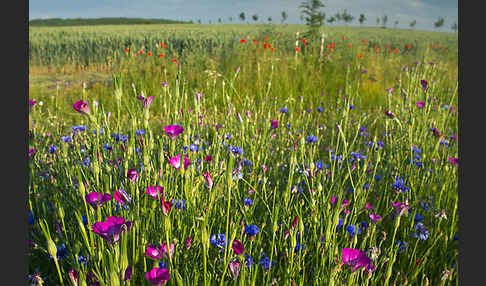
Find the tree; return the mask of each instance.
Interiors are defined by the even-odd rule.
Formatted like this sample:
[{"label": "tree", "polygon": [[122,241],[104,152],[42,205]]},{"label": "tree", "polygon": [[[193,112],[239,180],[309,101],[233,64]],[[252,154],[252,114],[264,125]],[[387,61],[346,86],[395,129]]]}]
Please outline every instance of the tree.
[{"label": "tree", "polygon": [[451,27],[451,29],[455,32],[457,32],[458,28],[458,27],[457,23],[454,22]]},{"label": "tree", "polygon": [[394,23],[394,28],[396,29],[399,23],[399,22],[397,19]]},{"label": "tree", "polygon": [[444,25],[444,18],[440,17],[439,18],[435,23],[434,21],[434,27],[438,29]]},{"label": "tree", "polygon": [[233,19],[232,17],[231,17],[228,18],[231,23]]},{"label": "tree", "polygon": [[364,14],[360,14],[359,18],[359,22],[361,26],[364,22],[365,20],[366,22],[366,18]]},{"label": "tree", "polygon": [[376,20],[376,24],[379,25],[380,23],[380,17],[377,17]]},{"label": "tree", "polygon": [[338,23],[344,18],[342,18],[342,14],[338,12],[334,15],[334,16],[336,20],[337,24]]},{"label": "tree", "polygon": [[281,12],[281,16],[282,18],[281,23],[283,23],[287,20],[288,16],[286,12],[287,11],[283,11]]},{"label": "tree", "polygon": [[413,21],[409,23],[409,26],[412,28],[414,28],[415,24],[416,26],[417,21],[415,20],[413,20]]},{"label": "tree", "polygon": [[309,28],[307,35],[310,38],[315,37],[319,35],[320,29],[325,18],[325,14],[320,11],[320,9],[326,6],[319,0],[308,0],[303,2],[302,2],[299,8],[302,8],[302,14],[306,23]]},{"label": "tree", "polygon": [[387,14],[386,16],[385,14],[382,18],[383,27],[386,28],[386,24],[388,20]]},{"label": "tree", "polygon": [[252,19],[256,22],[258,19],[258,15],[256,14],[255,13],[252,17]]},{"label": "tree", "polygon": [[201,24],[201,19],[199,19],[197,20],[198,24]]},{"label": "tree", "polygon": [[350,23],[355,17],[348,13],[346,9],[345,9],[341,16],[343,20],[346,24]]},{"label": "tree", "polygon": [[270,24],[272,21],[272,17],[268,17],[267,20]]},{"label": "tree", "polygon": [[218,18],[218,23],[222,24],[220,23],[222,23],[222,19],[220,18]]},{"label": "tree", "polygon": [[332,17],[328,18],[327,22],[331,24],[336,21],[336,19],[333,15]]},{"label": "tree", "polygon": [[240,20],[244,22],[246,18],[244,11],[243,13],[242,11],[239,15],[239,18],[242,19]]}]

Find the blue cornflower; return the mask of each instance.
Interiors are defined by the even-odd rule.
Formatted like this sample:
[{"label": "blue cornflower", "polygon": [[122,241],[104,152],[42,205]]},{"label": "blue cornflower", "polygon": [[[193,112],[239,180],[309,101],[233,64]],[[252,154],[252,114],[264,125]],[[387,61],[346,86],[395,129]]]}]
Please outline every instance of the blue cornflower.
[{"label": "blue cornflower", "polygon": [[301,244],[298,242],[297,241],[295,248],[294,247],[294,252],[298,253],[299,252],[303,252],[304,248],[304,244],[303,243]]},{"label": "blue cornflower", "polygon": [[105,144],[104,144],[103,148],[106,150],[111,151],[112,149],[112,147],[107,143]]},{"label": "blue cornflower", "polygon": [[351,110],[354,109],[354,105],[349,105],[349,109]]},{"label": "blue cornflower", "polygon": [[[103,130],[101,127],[99,131],[100,131],[100,134],[103,134]],[[94,135],[97,135],[97,130],[93,130]]]},{"label": "blue cornflower", "polygon": [[243,158],[243,165],[246,167],[251,167],[249,168],[253,167],[253,163],[249,160],[248,160],[245,158]]},{"label": "blue cornflower", "polygon": [[232,146],[231,145],[230,150],[234,155],[242,155],[240,154],[244,155],[245,153],[243,149],[240,147]]},{"label": "blue cornflower", "polygon": [[87,261],[88,263],[89,258],[87,258],[82,255],[78,255],[77,262],[76,261],[77,265],[81,266],[80,265],[82,264],[85,268],[86,266]]},{"label": "blue cornflower", "polygon": [[265,271],[266,271],[270,268],[274,266],[274,261],[271,261],[270,263],[270,258],[263,253],[262,252],[262,256],[260,260],[260,265],[263,266],[264,270]]},{"label": "blue cornflower", "polygon": [[227,241],[226,235],[224,234],[218,234],[216,235],[211,235],[210,238],[210,243],[220,248],[225,248]]},{"label": "blue cornflower", "polygon": [[172,203],[175,208],[180,209],[186,210],[187,204],[186,206],[186,201],[184,200],[177,199],[179,200],[172,200]]},{"label": "blue cornflower", "polygon": [[339,217],[338,220],[338,224],[336,228],[338,229],[342,226],[344,222],[342,218]]},{"label": "blue cornflower", "polygon": [[366,182],[363,186],[364,191],[365,190],[368,190],[370,187],[371,186],[367,183]]},{"label": "blue cornflower", "polygon": [[415,230],[416,228],[417,232],[413,233],[412,234],[413,237],[417,237],[422,240],[427,240],[430,234],[426,227],[424,226],[422,222],[420,222],[415,225]]},{"label": "blue cornflower", "polygon": [[112,136],[115,140],[117,142],[121,141],[122,142],[126,142],[127,138],[127,136],[119,134],[120,133],[116,133],[112,134]]},{"label": "blue cornflower", "polygon": [[254,264],[253,259],[250,255],[246,254],[245,255],[245,265],[248,269],[249,268]]},{"label": "blue cornflower", "polygon": [[33,225],[32,224],[34,223],[34,218],[32,213],[29,209],[29,213],[28,211],[29,215],[28,218],[29,224]]},{"label": "blue cornflower", "polygon": [[287,128],[291,128],[291,124],[289,122],[287,125]]},{"label": "blue cornflower", "polygon": [[424,218],[424,216],[422,216],[419,214],[417,212],[414,218],[414,221],[417,222],[419,222],[423,220]]},{"label": "blue cornflower", "polygon": [[68,252],[64,243],[59,246],[55,246],[57,247],[57,251],[56,256],[57,256],[57,260],[61,260],[65,258]]},{"label": "blue cornflower", "polygon": [[453,238],[453,240],[457,241],[458,240],[458,236],[456,233]]},{"label": "blue cornflower", "polygon": [[443,140],[440,140],[440,145],[443,145],[448,147],[449,146],[449,142],[445,140],[441,139]]},{"label": "blue cornflower", "polygon": [[361,229],[357,227],[353,224],[349,225],[346,229],[348,233],[352,236],[356,235],[354,234],[359,234],[361,233]]},{"label": "blue cornflower", "polygon": [[249,225],[245,226],[245,233],[251,237],[252,237],[259,233],[259,231],[260,231],[258,226],[251,224],[253,225]]},{"label": "blue cornflower", "polygon": [[360,133],[361,132],[366,132],[367,131],[365,127],[361,126],[359,128]]},{"label": "blue cornflower", "polygon": [[84,225],[88,224],[88,220],[86,215],[83,215],[82,218],[83,224],[86,224]]},{"label": "blue cornflower", "polygon": [[[367,229],[369,225],[370,224],[366,221],[362,221],[360,224],[360,228],[365,229]],[[359,235],[359,232],[358,233]]]},{"label": "blue cornflower", "polygon": [[243,202],[245,206],[249,206],[253,205],[253,201],[249,198],[245,198],[244,197]]},{"label": "blue cornflower", "polygon": [[412,152],[420,154],[423,152],[418,148],[416,146],[412,146],[412,148],[411,146]]},{"label": "blue cornflower", "polygon": [[83,165],[87,167],[91,166],[90,165],[90,163],[91,161],[89,157],[83,160]]},{"label": "blue cornflower", "polygon": [[198,152],[199,150],[199,149],[198,145],[194,144],[190,144],[189,149],[191,152]]},{"label": "blue cornflower", "polygon": [[78,126],[72,126],[72,131],[84,131],[88,128],[85,126],[82,125]]},{"label": "blue cornflower", "polygon": [[53,154],[54,152],[55,154],[57,147],[55,145],[51,145],[53,146],[50,146],[49,151],[49,153]]},{"label": "blue cornflower", "polygon": [[395,182],[391,184],[392,189],[396,191],[402,191],[404,193],[410,189],[407,187],[405,187],[405,182],[403,178],[403,177],[396,176],[395,181]]},{"label": "blue cornflower", "polygon": [[232,135],[228,133],[225,138],[226,139],[231,139],[232,137]]},{"label": "blue cornflower", "polygon": [[71,137],[69,136],[63,136],[61,137],[62,141],[67,142],[65,143],[71,142]]},{"label": "blue cornflower", "polygon": [[317,162],[316,162],[315,166],[318,172],[319,171],[323,169],[323,162],[319,161]]},{"label": "blue cornflower", "polygon": [[165,262],[161,260],[160,262],[159,260],[158,267],[158,268],[163,269],[167,269],[167,266]]},{"label": "blue cornflower", "polygon": [[321,113],[323,110],[323,108],[322,107],[319,107],[318,106],[317,111]]},{"label": "blue cornflower", "polygon": [[142,128],[141,130],[137,130],[136,133],[137,137],[138,136],[144,135],[144,131]]},{"label": "blue cornflower", "polygon": [[393,244],[395,245],[399,245],[399,248],[397,250],[397,254],[398,254],[403,251],[407,249],[408,245],[406,242],[403,242],[399,240],[398,240]]},{"label": "blue cornflower", "polygon": [[284,107],[282,107],[281,109],[280,107],[280,112],[285,114],[286,113],[288,112],[288,108]]},{"label": "blue cornflower", "polygon": [[307,136],[306,139],[307,143],[313,143],[317,142],[317,137],[312,135],[311,136]]}]

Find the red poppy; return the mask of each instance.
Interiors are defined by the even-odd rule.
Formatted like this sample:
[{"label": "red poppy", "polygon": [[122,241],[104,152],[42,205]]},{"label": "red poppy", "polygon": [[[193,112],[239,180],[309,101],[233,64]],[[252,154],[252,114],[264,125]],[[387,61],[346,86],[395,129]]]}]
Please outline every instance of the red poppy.
[{"label": "red poppy", "polygon": [[174,58],[173,61],[175,63],[177,63],[177,58]]},{"label": "red poppy", "polygon": [[329,44],[326,46],[329,48],[331,48],[331,45]]},{"label": "red poppy", "polygon": [[331,47],[330,52],[334,52],[334,48],[332,48]]},{"label": "red poppy", "polygon": [[363,59],[363,55],[361,54],[359,54],[359,58],[362,59]]},{"label": "red poppy", "polygon": [[152,54],[153,53],[149,52],[148,51],[147,56],[151,56]]},{"label": "red poppy", "polygon": [[366,40],[362,40],[365,45],[368,45],[368,42]]},{"label": "red poppy", "polygon": [[271,46],[272,45],[268,44],[268,47],[271,48]]},{"label": "red poppy", "polygon": [[268,36],[266,36],[264,40],[267,41],[268,41]]},{"label": "red poppy", "polygon": [[272,46],[271,50],[273,53],[274,48]]},{"label": "red poppy", "polygon": [[394,50],[394,53],[398,53],[399,51],[398,47],[397,49],[396,47]]},{"label": "red poppy", "polygon": [[267,46],[267,43],[263,43],[263,46],[266,50]]},{"label": "red poppy", "polygon": [[245,39],[241,39],[240,42],[241,43],[246,43],[246,40]]},{"label": "red poppy", "polygon": [[431,45],[430,48],[433,49],[434,49],[434,45]]},{"label": "red poppy", "polygon": [[438,45],[437,48],[440,49],[440,45]]},{"label": "red poppy", "polygon": [[126,48],[125,51],[127,54],[129,52],[129,48]]},{"label": "red poppy", "polygon": [[159,57],[160,58],[164,57],[164,54],[160,54]]},{"label": "red poppy", "polygon": [[411,49],[411,45],[409,43],[407,46],[407,49]]},{"label": "red poppy", "polygon": [[300,47],[296,47],[296,51],[300,51]]},{"label": "red poppy", "polygon": [[303,43],[306,43],[306,39],[304,37],[302,40]]},{"label": "red poppy", "polygon": [[444,49],[444,53],[447,53],[448,51],[448,49]]},{"label": "red poppy", "polygon": [[343,41],[347,39],[346,38],[343,34],[342,39]]},{"label": "red poppy", "polygon": [[352,47],[352,43],[349,43],[348,45],[351,49]]},{"label": "red poppy", "polygon": [[139,53],[142,54],[145,52],[142,50],[140,50]]}]

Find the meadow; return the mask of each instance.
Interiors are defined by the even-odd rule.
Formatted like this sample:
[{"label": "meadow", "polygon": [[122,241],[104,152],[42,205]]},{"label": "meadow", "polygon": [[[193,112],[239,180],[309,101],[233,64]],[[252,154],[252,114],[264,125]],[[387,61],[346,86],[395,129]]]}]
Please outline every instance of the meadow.
[{"label": "meadow", "polygon": [[156,24],[131,26],[37,27],[29,28],[29,196],[29,272],[32,285],[92,285],[458,285],[457,144],[457,34],[373,28],[323,27],[324,40],[304,38],[304,25],[232,25]]}]

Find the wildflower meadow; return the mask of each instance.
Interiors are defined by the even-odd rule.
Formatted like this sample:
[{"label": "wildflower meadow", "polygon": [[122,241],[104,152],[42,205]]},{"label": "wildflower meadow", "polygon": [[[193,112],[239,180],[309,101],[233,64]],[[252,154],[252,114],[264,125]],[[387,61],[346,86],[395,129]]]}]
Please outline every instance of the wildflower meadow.
[{"label": "wildflower meadow", "polygon": [[290,25],[276,28],[271,25],[235,25],[210,31],[195,24],[153,25],[117,28],[106,25],[106,32],[96,32],[90,27],[30,27],[29,150],[28,226],[29,232],[29,280],[46,285],[435,285],[458,285],[458,205],[457,34],[373,28],[323,28],[319,38],[306,38],[303,25]]}]

